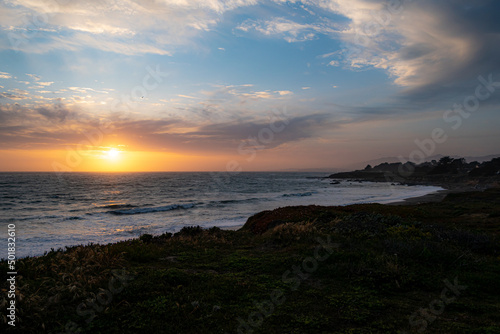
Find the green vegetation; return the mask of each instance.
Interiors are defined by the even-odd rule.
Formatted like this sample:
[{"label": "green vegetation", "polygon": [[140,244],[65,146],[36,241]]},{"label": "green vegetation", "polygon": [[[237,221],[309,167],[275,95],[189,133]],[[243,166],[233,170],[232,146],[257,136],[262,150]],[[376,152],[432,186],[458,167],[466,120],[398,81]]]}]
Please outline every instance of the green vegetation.
[{"label": "green vegetation", "polygon": [[[491,333],[500,333],[500,217],[500,188],[482,192],[451,194],[442,202],[408,206],[368,204],[339,207],[323,207],[315,206],[282,208],[257,214],[239,231],[224,231],[217,228],[206,230],[196,227],[185,228],[178,233],[158,236],[144,235],[137,239],[113,244],[80,246],[51,252],[41,257],[21,259],[18,263],[18,319],[16,329],[23,333],[73,333],[116,333],[238,333],[307,333]],[[1,264],[2,282],[6,282],[6,261]],[[8,332],[15,330],[3,323]]]}]

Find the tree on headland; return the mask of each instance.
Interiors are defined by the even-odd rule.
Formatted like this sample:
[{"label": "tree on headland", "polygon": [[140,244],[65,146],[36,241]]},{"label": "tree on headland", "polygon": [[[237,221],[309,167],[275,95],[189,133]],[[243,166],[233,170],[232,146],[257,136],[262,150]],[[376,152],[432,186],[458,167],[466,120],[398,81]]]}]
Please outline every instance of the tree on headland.
[{"label": "tree on headland", "polygon": [[467,166],[465,159],[463,158],[454,159],[448,156],[445,156],[440,159],[437,164],[429,173],[430,175],[441,174],[457,174],[464,171],[466,164]]},{"label": "tree on headland", "polygon": [[408,161],[405,163],[398,162],[390,163],[386,162],[373,166],[369,164],[363,169],[358,170],[351,172],[343,172],[330,175],[333,178],[361,178],[378,181],[383,180],[387,180],[387,175],[393,175],[404,176],[406,181],[412,181],[423,182],[427,180],[434,182],[441,177],[446,177],[447,182],[452,179],[463,181],[469,177],[491,177],[500,178],[500,157],[492,159],[491,161],[481,163],[474,161],[468,163],[465,158],[453,158],[449,156],[445,156],[438,161],[434,160],[417,164]]},{"label": "tree on headland", "polygon": [[500,174],[500,158],[495,158],[490,161],[486,162],[484,162],[476,166],[477,167],[473,169],[469,172],[469,176],[492,176]]},{"label": "tree on headland", "polygon": [[443,166],[448,165],[455,159],[452,159],[452,158],[448,156],[445,156],[443,157],[439,160],[438,165],[442,165]]}]

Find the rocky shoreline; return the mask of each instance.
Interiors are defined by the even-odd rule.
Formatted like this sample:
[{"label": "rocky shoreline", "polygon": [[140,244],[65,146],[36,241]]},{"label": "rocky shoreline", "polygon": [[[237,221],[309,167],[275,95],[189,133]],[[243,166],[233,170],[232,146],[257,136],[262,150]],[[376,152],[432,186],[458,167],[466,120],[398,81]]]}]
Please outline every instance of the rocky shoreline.
[{"label": "rocky shoreline", "polygon": [[348,172],[343,172],[332,174],[327,177],[332,180],[332,184],[336,184],[341,180],[351,180],[354,182],[384,182],[394,184],[402,184],[410,186],[419,185],[437,186],[443,188],[444,190],[418,197],[410,198],[403,201],[392,203],[392,205],[409,204],[420,204],[420,203],[441,201],[447,194],[452,193],[475,191],[482,191],[491,188],[500,187],[500,159],[498,158],[492,160],[481,164],[473,162],[467,164],[464,159],[453,159],[445,157],[438,162],[434,161],[417,165],[409,162],[404,164],[400,163],[385,163],[372,167],[369,164],[365,169]]}]

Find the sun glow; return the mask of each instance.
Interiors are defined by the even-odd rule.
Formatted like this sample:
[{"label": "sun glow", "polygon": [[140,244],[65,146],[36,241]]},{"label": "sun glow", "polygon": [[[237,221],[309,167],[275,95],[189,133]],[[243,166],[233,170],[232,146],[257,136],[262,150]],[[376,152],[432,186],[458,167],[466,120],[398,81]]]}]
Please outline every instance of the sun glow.
[{"label": "sun glow", "polygon": [[117,160],[120,156],[120,154],[121,152],[115,148],[111,148],[109,151],[105,152],[105,157],[110,160]]}]

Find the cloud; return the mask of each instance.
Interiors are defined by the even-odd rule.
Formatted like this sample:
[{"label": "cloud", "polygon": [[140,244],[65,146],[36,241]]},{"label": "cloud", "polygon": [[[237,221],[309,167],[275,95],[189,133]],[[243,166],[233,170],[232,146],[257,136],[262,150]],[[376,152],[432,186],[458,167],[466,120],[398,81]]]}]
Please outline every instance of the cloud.
[{"label": "cloud", "polygon": [[[12,33],[16,35],[20,42],[16,49],[32,53],[44,53],[54,50],[63,50],[78,51],[85,47],[129,55],[146,54],[170,55],[179,46],[190,45],[195,37],[214,28],[225,12],[239,8],[256,4],[257,0],[167,0],[138,2],[129,0],[91,0],[83,2],[67,1],[60,4],[56,1],[40,2],[29,0],[13,0],[15,7],[0,4],[0,11],[8,11],[12,17],[24,17],[24,20],[10,20],[0,21],[2,26],[8,26]],[[30,29],[36,23],[37,33],[33,33]],[[39,19],[34,24],[35,18]]]},{"label": "cloud", "polygon": [[264,91],[257,91],[250,89],[254,86],[250,84],[245,84],[243,85],[224,85],[220,86],[215,90],[211,91],[207,91],[201,92],[206,96],[210,98],[208,99],[214,100],[233,101],[238,100],[239,103],[242,103],[248,100],[271,99],[279,99],[283,96],[290,95],[294,93],[286,90],[278,90],[272,92],[268,90]]},{"label": "cloud", "polygon": [[41,79],[41,77],[37,75],[33,74],[30,74],[26,73],[26,75],[30,77],[36,81],[42,80]]},{"label": "cloud", "polygon": [[[499,72],[500,38],[500,3],[493,0],[413,1],[359,0],[297,0],[291,1],[273,0],[282,5],[293,3],[296,10],[306,15],[298,15],[294,12],[288,17],[274,17],[258,19],[248,19],[235,26],[238,31],[283,39],[291,43],[313,40],[323,36],[342,41],[345,48],[318,56],[329,60],[325,64],[332,66],[343,65],[352,69],[377,68],[386,71],[398,86],[405,87],[407,96],[415,98],[447,93],[480,75]],[[169,0],[136,2],[128,0],[91,0],[83,2],[48,3],[29,0],[12,0],[13,7],[0,3],[2,28],[22,36],[30,31],[29,23],[37,13],[45,15],[36,33],[31,33],[19,47],[23,51],[33,53],[43,53],[55,50],[69,50],[77,52],[85,48],[90,48],[129,55],[148,54],[171,55],[181,47],[192,46],[201,34],[215,29],[227,12],[259,4],[258,0]],[[10,74],[0,71],[0,78],[11,78]],[[30,75],[36,80],[41,80],[37,75]],[[15,20],[23,16],[26,20]]]},{"label": "cloud", "polygon": [[[237,153],[239,149],[272,149],[288,143],[296,142],[317,136],[319,132],[332,130],[338,127],[331,119],[331,114],[310,114],[296,117],[291,117],[278,120],[272,125],[281,130],[269,135],[271,121],[263,119],[252,119],[209,124],[199,126],[193,131],[188,131],[181,133],[153,130],[157,124],[153,122],[147,132],[141,128],[135,129],[133,137],[140,136],[143,147],[180,152],[201,152],[205,151],[214,152]],[[129,128],[125,126],[122,130],[129,133]],[[262,135],[263,131],[268,135],[264,140]],[[182,123],[177,123],[176,127],[182,126]]]},{"label": "cloud", "polygon": [[99,123],[100,115],[92,115],[80,112],[78,107],[68,106],[61,103],[52,103],[43,105],[33,108],[20,105],[16,103],[14,104],[0,104],[0,148],[5,148],[32,149],[36,148],[43,149],[60,149],[85,139],[83,132],[93,130]]},{"label": "cloud", "polygon": [[282,90],[284,91],[277,91],[273,92],[276,93],[280,95],[281,96],[289,95],[293,95],[293,92],[286,90]]},{"label": "cloud", "polygon": [[187,95],[180,94],[176,95],[183,98],[194,99],[199,99],[199,98]]},{"label": "cloud", "polygon": [[[183,134],[184,136],[202,138],[221,143],[227,142],[231,143],[228,148],[232,148],[236,149],[238,144],[251,138],[258,138],[262,130],[271,128],[269,121],[259,120],[249,120],[247,121],[240,121],[211,124],[201,127],[196,131]],[[276,122],[276,127],[283,130],[276,133],[272,136],[274,140],[264,140],[266,148],[271,148],[276,147],[288,142],[292,142],[312,137],[321,129],[328,128],[332,129],[332,122],[330,122],[331,115],[327,114],[312,114],[282,119]]]},{"label": "cloud", "polygon": [[16,100],[23,100],[28,98],[26,95],[14,94],[7,92],[0,92],[0,99],[7,98],[7,99]]},{"label": "cloud", "polygon": [[256,92],[244,93],[239,93],[238,95],[241,97],[253,99],[270,99],[274,97],[271,92],[267,91],[254,91]]},{"label": "cloud", "polygon": [[104,94],[108,94],[110,93],[106,90],[102,90],[102,91],[87,87],[69,87],[67,88],[71,91],[75,91],[77,92],[86,94],[90,92],[100,93]]},{"label": "cloud", "polygon": [[316,39],[318,34],[331,35],[338,32],[338,29],[334,23],[328,21],[315,23],[312,24],[295,22],[285,18],[279,17],[269,20],[256,20],[248,19],[238,26],[237,29],[245,32],[249,32],[253,30],[259,33],[269,36],[277,36],[285,40],[290,43],[297,42],[301,42]]},{"label": "cloud", "polygon": [[[277,17],[270,19],[247,19],[236,28],[247,33],[254,32],[265,36],[284,39],[289,42],[301,42],[315,39],[322,35],[341,42],[342,49],[319,55],[318,58],[327,59],[326,66],[343,66],[354,70],[371,69],[375,68],[385,71],[397,86],[402,87],[397,96],[414,104],[416,110],[426,104],[449,100],[449,96],[470,94],[477,84],[477,77],[492,74],[496,78],[500,78],[500,13],[500,2],[492,0],[473,1],[469,0],[437,1],[431,0],[407,1],[366,0],[297,0],[293,3],[313,9],[318,15],[309,16],[307,22],[299,22],[300,18],[296,15],[291,18]],[[348,21],[339,20],[338,15],[345,17]],[[278,3],[283,4],[287,1],[275,0]]]},{"label": "cloud", "polygon": [[263,129],[278,129],[269,140],[261,140],[262,148],[269,149],[288,143],[316,137],[322,132],[329,131],[338,127],[330,113],[309,113],[305,115],[295,116],[285,114],[271,118],[266,115],[249,115],[240,118],[207,123],[202,120],[196,120],[191,117],[183,118],[173,116],[149,118],[137,115],[111,114],[104,115],[88,112],[80,106],[58,103],[56,104],[47,104],[34,108],[30,108],[16,104],[0,105],[0,148],[14,148],[61,149],[72,146],[86,139],[85,134],[96,130],[104,120],[108,130],[105,140],[121,141],[121,144],[129,145],[132,150],[144,150],[182,152],[229,152],[236,153],[239,146],[243,143],[247,146],[254,144],[247,142],[249,137],[258,138]]},{"label": "cloud", "polygon": [[14,89],[10,89],[9,92],[10,92],[21,95],[28,95],[29,93],[28,91],[15,88]]},{"label": "cloud", "polygon": [[27,99],[29,98],[28,94],[29,94],[27,91],[15,88],[13,89],[8,90],[8,92],[0,92],[0,99],[5,98],[13,100],[22,100]]},{"label": "cloud", "polygon": [[183,122],[177,119],[141,119],[137,120],[131,119],[126,119],[122,120],[114,120],[113,125],[114,131],[124,133],[131,134],[135,136],[153,135],[157,134],[166,133],[170,131],[172,132],[176,131],[174,127],[187,126]]},{"label": "cloud", "polygon": [[170,99],[160,99],[164,107],[169,109],[169,111],[159,111],[165,114],[176,115],[182,119],[196,122],[200,124],[224,123],[234,121],[244,121],[255,117],[265,115],[284,103],[293,103],[294,93],[287,90],[259,90],[255,89],[253,84],[229,85],[222,85],[212,85],[213,89],[209,90],[202,90],[197,93],[185,94],[178,94],[177,97]]},{"label": "cloud", "polygon": [[6,72],[0,72],[0,78],[3,79],[9,79],[13,77],[8,73]]},{"label": "cloud", "polygon": [[64,122],[69,114],[69,110],[63,106],[59,105],[51,109],[43,107],[38,108],[34,109],[40,114],[46,117],[47,119],[52,120],[56,120],[60,122]]},{"label": "cloud", "polygon": [[[29,91],[16,88],[11,88],[13,89],[10,89],[6,92],[0,92],[0,99],[4,98],[12,100],[25,100],[30,99],[35,102],[41,102],[41,100],[48,100],[45,97],[36,95]],[[30,86],[29,89],[38,88],[44,88],[44,86]],[[2,86],[0,86],[0,88],[5,88]]]},{"label": "cloud", "polygon": [[[260,37],[280,39],[296,43],[327,37],[335,41],[334,48],[341,40],[343,50],[319,47],[316,60],[327,66],[342,66],[354,69],[378,69],[386,72],[397,86],[395,96],[387,98],[371,109],[353,107],[348,111],[362,115],[386,115],[418,110],[439,104],[449,107],[451,97],[462,103],[463,97],[474,93],[479,74],[487,77],[491,72],[495,81],[500,81],[500,4],[494,0],[406,1],[393,13],[388,12],[388,0],[326,0],[280,1],[275,2],[294,6],[299,11],[285,17],[276,17],[278,12],[272,10],[272,15],[258,19],[247,19],[234,25],[240,33],[245,32]],[[244,0],[188,0],[130,1],[93,0],[49,7],[43,2],[28,0],[12,0],[6,16],[6,4],[0,4],[0,25],[5,31],[23,34],[29,27],[20,20],[9,19],[8,16],[30,18],[32,14],[45,13],[48,19],[46,25],[33,33],[27,44],[22,45],[24,52],[42,53],[54,50],[72,50],[77,52],[86,47],[128,55],[151,54],[170,55],[182,47],[193,45],[199,36],[216,28],[228,11],[238,9],[243,12],[246,6],[256,5],[258,1]],[[250,85],[219,85],[212,90],[198,93],[179,94],[174,109],[165,110],[163,115],[174,114],[179,116],[178,126],[194,126],[197,130],[190,131],[191,135],[175,133],[161,120],[140,120],[144,123],[127,123],[123,120],[114,120],[122,131],[147,136],[141,129],[155,129],[154,136],[166,136],[177,144],[199,142],[197,135],[219,140],[222,136],[215,133],[201,134],[202,130],[217,130],[201,127],[210,124],[218,124],[219,133],[233,129],[255,129],[263,124],[255,115],[261,115],[272,106],[281,101],[295,101],[295,95],[285,87],[257,88]],[[86,121],[81,115],[76,116],[68,106],[63,109],[45,106],[28,112],[29,119],[43,128],[48,121],[58,124]],[[10,90],[0,94],[0,99],[22,100],[31,97],[27,92]],[[31,88],[44,89],[54,84],[35,74],[25,74],[35,81]],[[85,94],[108,92],[84,87],[70,87],[69,91]],[[324,110],[320,106],[327,98],[316,97],[313,110]],[[309,16],[295,5],[305,6],[317,15]],[[0,71],[0,78],[10,79],[13,75]],[[321,127],[310,126],[311,134]],[[483,103],[495,103],[493,98]],[[298,100],[312,103],[313,99]],[[192,115],[194,124],[187,122]],[[164,100],[168,106],[172,100]]]},{"label": "cloud", "polygon": [[317,57],[322,58],[327,58],[333,56],[338,55],[341,53],[338,51],[334,51],[336,52],[332,52],[325,54],[320,55]]},{"label": "cloud", "polygon": [[[437,98],[461,91],[465,93],[473,86],[477,76],[492,73],[500,73],[500,47],[500,2],[491,0],[475,1],[460,0],[450,1],[439,1],[423,0],[411,2],[393,2],[401,6],[388,8],[385,0],[341,0],[321,1],[310,1],[324,9],[349,17],[351,23],[338,35],[345,43],[343,59],[333,59],[335,66],[341,61],[350,68],[377,68],[385,70],[393,79],[396,84],[405,88],[403,95],[412,100]],[[331,54],[326,56],[339,56]]]}]

